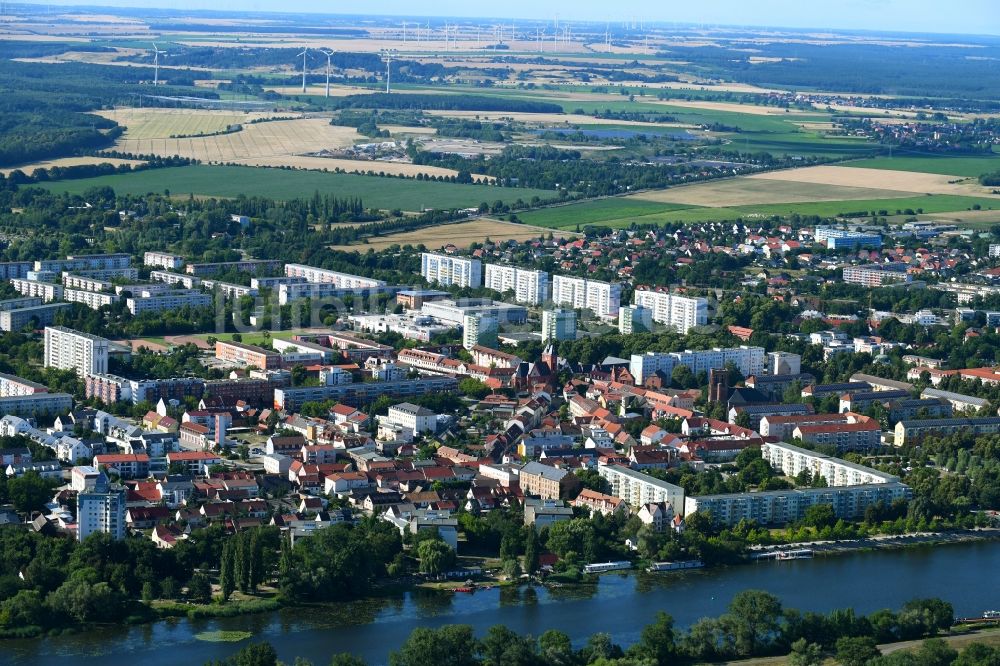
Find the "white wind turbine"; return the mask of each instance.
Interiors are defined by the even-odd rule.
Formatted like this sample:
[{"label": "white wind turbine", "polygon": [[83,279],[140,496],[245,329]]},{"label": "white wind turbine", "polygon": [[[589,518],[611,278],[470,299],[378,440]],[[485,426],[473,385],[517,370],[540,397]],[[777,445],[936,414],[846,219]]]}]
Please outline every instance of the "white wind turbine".
[{"label": "white wind turbine", "polygon": [[167,56],[168,54],[167,52],[159,50],[156,44],[152,43],[154,54],[154,86],[158,86],[159,72],[159,59],[160,55]]},{"label": "white wind turbine", "polygon": [[322,49],[320,52],[324,54],[327,58],[326,73],[326,82],[325,97],[328,98],[330,97],[330,85],[331,63],[332,56],[336,53],[332,50],[328,51]]},{"label": "white wind turbine", "polygon": [[307,46],[301,53],[296,56],[297,57],[301,56],[303,61],[302,68],[302,92],[305,93],[306,91],[307,64],[307,59],[308,49]]},{"label": "white wind turbine", "polygon": [[395,49],[385,49],[381,51],[381,60],[386,63],[386,93],[390,93],[390,87],[391,65],[392,60],[396,58],[398,51]]}]

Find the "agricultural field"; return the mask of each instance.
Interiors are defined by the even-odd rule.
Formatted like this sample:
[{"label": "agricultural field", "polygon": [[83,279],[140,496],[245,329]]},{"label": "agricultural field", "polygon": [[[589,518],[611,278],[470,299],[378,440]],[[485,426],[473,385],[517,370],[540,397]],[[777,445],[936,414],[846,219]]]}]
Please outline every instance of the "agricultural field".
[{"label": "agricultural field", "polygon": [[163,139],[175,136],[189,136],[207,134],[225,130],[228,126],[247,123],[265,118],[289,115],[285,114],[212,110],[201,110],[186,108],[116,108],[95,113],[111,120],[126,128],[124,139],[133,141],[149,139]]},{"label": "agricultural field", "polygon": [[940,174],[911,171],[873,168],[866,166],[866,160],[834,166],[817,166],[798,169],[775,171],[747,176],[749,180],[770,181],[787,181],[806,185],[811,184],[842,187],[871,188],[923,194],[950,194],[966,196],[992,196],[990,188],[982,187],[973,179],[959,178]]},{"label": "agricultural field", "polygon": [[[941,194],[917,196],[897,192],[895,197],[868,199],[791,202],[702,206],[666,201],[643,201],[647,208],[637,211],[634,205],[640,200],[634,196],[582,202],[570,205],[546,208],[520,215],[524,222],[539,226],[564,229],[575,229],[577,225],[591,224],[616,228],[627,228],[633,224],[694,223],[771,217],[775,215],[836,216],[858,212],[885,211],[887,215],[904,214],[910,209],[915,214],[919,210],[925,215],[943,213],[977,214],[984,211],[1000,211],[1000,199]],[[661,192],[666,197],[677,188]],[[977,205],[982,211],[970,210]]]},{"label": "agricultural field", "polygon": [[939,174],[961,177],[970,177],[974,178],[986,173],[1000,170],[1000,153],[992,156],[958,157],[936,156],[919,156],[883,157],[858,161],[851,164],[858,167]]},{"label": "agricultural field", "polygon": [[81,156],[79,157],[67,157],[40,161],[14,167],[9,167],[0,169],[0,173],[6,175],[13,171],[18,170],[30,175],[36,169],[48,169],[56,167],[61,168],[86,165],[109,164],[116,166],[127,164],[135,165],[144,163],[142,161],[96,156]]},{"label": "agricultural field", "polygon": [[[377,252],[393,245],[423,245],[432,250],[451,244],[461,247],[466,247],[474,242],[480,242],[487,238],[494,241],[509,240],[525,241],[552,233],[551,229],[489,219],[479,219],[474,221],[443,225],[371,238],[367,239],[363,244],[335,246],[331,248],[337,250],[366,252],[370,249]],[[560,230],[559,235],[563,237],[573,237],[576,233]]]},{"label": "agricultural field", "polygon": [[661,190],[638,193],[628,198],[643,201],[669,202],[695,206],[722,207],[782,203],[799,203],[821,201],[839,201],[889,198],[906,196],[906,192],[892,190],[773,179],[760,179],[753,177],[739,177],[723,180],[710,181]]},{"label": "agricultural field", "polygon": [[366,207],[415,211],[431,208],[444,209],[474,207],[483,202],[529,200],[535,195],[545,198],[553,197],[554,192],[527,188],[501,188],[484,185],[467,185],[388,177],[384,178],[360,175],[245,167],[197,165],[153,170],[92,178],[49,182],[42,185],[50,190],[81,194],[94,187],[110,187],[120,194],[140,194],[169,191],[172,196],[194,195],[222,197],[234,197],[244,194],[257,195],[281,200],[310,197],[317,191],[344,197],[360,197]]},{"label": "agricultural field", "polygon": [[123,152],[192,158],[207,163],[226,163],[237,162],[262,166],[283,166],[286,159],[307,153],[349,147],[362,138],[354,128],[330,125],[328,119],[318,118],[287,119],[246,125],[238,132],[191,138],[170,138],[166,136],[149,136],[132,139],[128,131],[116,142],[115,149]]}]

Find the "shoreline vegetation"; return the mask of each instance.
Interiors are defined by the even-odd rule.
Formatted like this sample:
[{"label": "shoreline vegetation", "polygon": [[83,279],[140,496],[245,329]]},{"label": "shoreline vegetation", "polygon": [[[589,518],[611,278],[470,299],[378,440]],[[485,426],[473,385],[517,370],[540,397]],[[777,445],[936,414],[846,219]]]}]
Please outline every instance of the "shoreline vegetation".
[{"label": "shoreline vegetation", "polygon": [[[471,625],[449,624],[438,628],[416,627],[399,649],[388,653],[389,666],[422,666],[439,663],[466,666],[657,666],[716,663],[739,664],[789,663],[793,666],[819,666],[831,658],[844,666],[934,666],[994,664],[999,656],[995,638],[996,621],[985,622],[994,630],[976,631],[979,626],[955,625],[953,605],[936,598],[912,599],[897,611],[884,609],[860,616],[851,609],[836,609],[824,614],[784,607],[780,599],[764,591],[748,589],[735,594],[722,615],[702,618],[686,629],[676,629],[671,615],[661,611],[641,631],[638,640],[626,648],[614,643],[609,633],[593,633],[582,647],[575,647],[569,635],[553,629],[536,636],[520,634],[501,624],[493,625],[479,637]],[[278,666],[277,653],[269,642],[250,644],[225,660],[209,662],[212,666],[239,666],[250,663],[261,666]],[[332,666],[365,666],[368,662],[348,652],[332,655]],[[313,663],[296,656],[295,666],[308,666]],[[974,635],[986,640],[958,641]]]},{"label": "shoreline vegetation", "polygon": [[[864,552],[946,546],[984,541],[1000,541],[1000,529],[977,528],[973,529],[898,535],[847,540],[781,544],[766,546],[754,550],[749,554],[808,548],[818,557],[842,556]],[[146,612],[130,616],[125,620],[128,625],[149,624],[170,619],[185,618],[189,620],[228,618],[274,612],[284,608],[303,609],[332,602],[306,602],[284,599],[279,592],[263,592],[257,596],[203,604],[160,600],[142,604]],[[548,587],[568,588],[598,584],[601,574],[630,575],[645,571],[648,562],[638,561],[636,568],[598,573],[583,574],[580,579],[574,581],[555,573],[543,579],[535,577],[523,580],[511,580],[492,576],[472,587],[484,589],[540,585]],[[414,580],[410,582],[392,581],[376,583],[368,597],[391,597],[417,590],[444,593],[455,593],[457,588],[467,588],[465,580]],[[27,639],[45,636],[76,633],[101,623],[91,623],[66,628],[46,630],[38,626],[23,627],[13,630],[0,630],[0,639]],[[739,566],[755,564],[755,560],[749,557],[737,563],[724,566]],[[677,575],[674,570],[661,575]]]}]

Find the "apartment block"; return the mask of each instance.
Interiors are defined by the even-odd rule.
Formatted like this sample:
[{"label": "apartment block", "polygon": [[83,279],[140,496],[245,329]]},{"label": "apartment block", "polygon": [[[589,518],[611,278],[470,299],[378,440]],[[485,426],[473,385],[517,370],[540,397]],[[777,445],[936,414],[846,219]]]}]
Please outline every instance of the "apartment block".
[{"label": "apartment block", "polygon": [[492,314],[475,314],[465,316],[463,326],[463,347],[468,350],[478,346],[495,348],[497,344],[497,337],[499,329],[499,322],[496,316]]},{"label": "apartment block", "polygon": [[274,393],[274,408],[291,412],[298,411],[304,402],[321,402],[325,400],[332,400],[353,406],[360,406],[369,403],[381,395],[403,398],[415,397],[430,393],[445,392],[455,392],[459,386],[455,377],[426,377],[417,379],[388,382],[359,382],[348,384],[313,387],[297,387],[275,388]]},{"label": "apartment block", "polygon": [[0,262],[0,280],[23,279],[27,277],[28,272],[33,269],[33,262],[22,261],[20,262]]},{"label": "apartment block", "polygon": [[897,423],[894,432],[895,436],[894,445],[899,446],[915,443],[927,437],[942,437],[955,433],[968,433],[976,436],[1000,433],[1000,417],[986,417],[984,418],[962,418],[911,420],[902,420]]},{"label": "apartment block", "polygon": [[48,392],[48,388],[44,385],[13,375],[0,373],[0,397],[10,397],[25,396]]},{"label": "apartment block", "polygon": [[64,289],[62,285],[46,282],[24,279],[12,279],[10,282],[14,289],[24,296],[40,298],[46,303],[58,300],[62,300]]},{"label": "apartment block", "polygon": [[185,268],[185,272],[191,275],[202,277],[224,272],[234,271],[253,275],[280,272],[284,263],[279,260],[244,260],[242,261],[200,263],[188,264]]},{"label": "apartment block", "polygon": [[602,465],[598,468],[599,475],[608,481],[611,487],[611,494],[624,500],[632,507],[637,509],[645,504],[667,502],[673,509],[675,513],[681,513],[685,506],[683,488],[622,465],[612,464]]},{"label": "apartment block", "polygon": [[632,303],[652,310],[652,320],[674,329],[679,332],[686,334],[692,327],[708,324],[708,304],[706,299],[698,297],[686,297],[659,290],[649,289],[636,289]]},{"label": "apartment block", "polygon": [[53,303],[49,304],[6,310],[0,310],[0,331],[19,331],[29,326],[36,328],[46,326],[54,323],[56,315],[59,311],[71,307],[69,303]]},{"label": "apartment block", "polygon": [[182,256],[163,252],[145,252],[143,258],[143,264],[148,267],[153,267],[162,268],[168,270],[179,270],[184,264],[184,259]]},{"label": "apartment block", "polygon": [[174,310],[184,308],[209,307],[213,304],[212,295],[192,290],[180,290],[129,298],[125,302],[132,315],[138,315],[147,312],[158,312],[166,310]]},{"label": "apartment block", "polygon": [[556,305],[567,306],[577,309],[589,309],[599,316],[604,317],[615,317],[620,306],[621,288],[619,284],[560,275],[555,275],[552,279],[552,300]]},{"label": "apartment block", "polygon": [[577,317],[576,310],[560,309],[542,311],[542,328],[541,332],[542,340],[546,342],[566,340],[575,340],[577,335]]},{"label": "apartment block", "polygon": [[762,347],[741,346],[736,348],[716,348],[705,350],[664,353],[648,352],[644,354],[632,354],[630,358],[630,371],[638,385],[658,372],[668,377],[676,366],[685,365],[696,375],[713,369],[722,370],[731,362],[744,377],[761,374],[764,368],[765,351]]},{"label": "apartment block", "polygon": [[131,256],[123,253],[113,254],[68,255],[65,260],[39,260],[34,262],[34,271],[52,271],[56,273],[67,271],[74,272],[84,270],[97,270],[127,268],[131,266]]},{"label": "apartment block", "polygon": [[77,496],[77,539],[82,541],[92,534],[97,533],[109,534],[115,540],[124,539],[126,532],[126,492],[124,488],[110,484],[106,476],[101,474],[96,481],[92,489],[79,492]]},{"label": "apartment block", "polygon": [[403,287],[380,285],[361,287],[342,287],[334,283],[312,282],[302,283],[284,283],[278,285],[279,304],[283,305],[291,303],[297,300],[308,298],[315,299],[342,298],[349,295],[355,298],[366,299],[378,294],[394,294]]},{"label": "apartment block", "polygon": [[42,416],[54,416],[67,413],[72,407],[73,400],[71,395],[64,393],[57,393],[39,392],[26,395],[18,395],[6,397],[0,397],[0,414],[15,416],[27,419]]},{"label": "apartment block", "polygon": [[71,303],[76,302],[95,310],[101,307],[117,303],[120,299],[119,295],[112,293],[66,288],[63,295],[64,300]]},{"label": "apartment block", "polygon": [[547,299],[550,286],[548,273],[544,271],[525,269],[498,264],[485,264],[483,286],[498,292],[514,292],[514,301],[531,305],[540,305]]},{"label": "apartment block", "polygon": [[360,276],[299,264],[285,264],[285,276],[289,278],[302,278],[311,283],[331,284],[343,289],[367,288],[384,286],[388,283],[381,280]]},{"label": "apartment block", "polygon": [[[195,289],[199,287],[201,283],[201,278],[190,275],[168,271],[150,271],[150,280],[155,282],[164,283],[164,285],[179,285],[186,289]],[[147,289],[155,285],[146,285]]]},{"label": "apartment block", "polygon": [[647,306],[633,304],[633,305],[619,307],[618,324],[619,332],[624,335],[651,331],[653,324],[653,310]]},{"label": "apartment block", "polygon": [[848,520],[863,517],[868,506],[880,503],[889,504],[898,499],[909,499],[913,491],[903,483],[895,482],[842,487],[755,492],[713,495],[696,497],[690,496],[685,499],[685,515],[688,516],[696,512],[710,512],[717,523],[728,526],[736,524],[742,520],[755,521],[762,525],[784,525],[802,519],[810,505],[827,504],[832,506],[836,517]]},{"label": "apartment block", "polygon": [[822,477],[830,487],[837,487],[892,483],[899,482],[899,477],[807,449],[782,442],[763,444],[761,448],[762,458],[774,468],[786,476],[794,477],[804,471],[808,471],[815,477]]},{"label": "apartment block", "polygon": [[892,265],[849,266],[843,269],[843,279],[845,283],[857,284],[868,287],[878,287],[893,284],[906,284],[912,281],[911,275],[907,273],[905,264],[897,265]]},{"label": "apartment block", "polygon": [[482,285],[482,263],[477,259],[458,257],[433,253],[421,253],[421,276],[430,283],[478,288]]},{"label": "apartment block", "polygon": [[41,306],[43,303],[42,299],[37,297],[23,297],[21,298],[15,298],[0,300],[0,312],[32,307]]},{"label": "apartment block", "polygon": [[537,496],[546,500],[556,500],[565,498],[580,485],[580,481],[572,471],[553,467],[536,462],[528,462],[520,471],[518,475],[520,487],[525,496]]},{"label": "apartment block", "polygon": [[91,374],[107,373],[109,341],[104,338],[60,326],[46,327],[44,333],[44,367],[53,367],[66,370],[72,369],[81,377]]}]

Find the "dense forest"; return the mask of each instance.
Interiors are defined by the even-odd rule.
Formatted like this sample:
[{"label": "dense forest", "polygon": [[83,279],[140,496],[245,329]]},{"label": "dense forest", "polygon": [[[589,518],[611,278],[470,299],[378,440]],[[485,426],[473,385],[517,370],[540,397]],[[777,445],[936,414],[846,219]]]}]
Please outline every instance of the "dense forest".
[{"label": "dense forest", "polygon": [[[135,99],[136,94],[146,91],[138,85],[153,78],[153,69],[140,67],[113,67],[76,63],[47,64],[0,59],[0,166],[10,166],[33,161],[80,153],[111,146],[122,130],[113,121],[88,112]],[[185,73],[183,79],[175,78],[177,85],[191,84],[196,77],[206,78],[207,73]],[[183,94],[217,97],[215,92],[185,90]],[[162,94],[177,94],[177,90],[164,85],[157,90]]]},{"label": "dense forest", "polygon": [[[968,48],[955,46],[921,45],[913,48],[870,44],[838,44],[826,45],[776,41],[762,46],[755,43],[753,51],[739,49],[736,44],[728,48],[683,47],[673,46],[661,56],[686,60],[707,74],[762,86],[777,86],[807,90],[832,90],[856,93],[967,98],[1000,100],[1000,83],[995,75],[995,59],[1000,57],[1000,46],[994,43],[978,45],[975,58],[968,57]],[[761,62],[751,57],[775,58]]]}]

